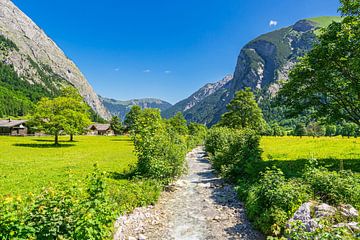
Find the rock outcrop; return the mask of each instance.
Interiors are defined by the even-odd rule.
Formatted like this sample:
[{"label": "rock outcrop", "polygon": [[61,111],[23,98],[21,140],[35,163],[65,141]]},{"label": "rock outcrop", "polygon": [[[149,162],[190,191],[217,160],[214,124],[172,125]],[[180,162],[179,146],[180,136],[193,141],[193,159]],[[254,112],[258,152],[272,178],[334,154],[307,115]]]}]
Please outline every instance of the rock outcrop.
[{"label": "rock outcrop", "polygon": [[336,228],[344,228],[344,227],[352,232],[360,233],[360,226],[358,222],[356,222],[359,216],[358,212],[353,206],[344,204],[337,207],[334,207],[324,203],[311,202],[307,202],[300,206],[288,223],[288,227],[290,231],[297,231],[299,230],[293,227],[300,223],[302,228],[307,232],[313,232],[324,227],[323,224],[327,223],[331,225],[326,227]]},{"label": "rock outcrop", "polygon": [[100,101],[93,89],[87,81],[84,76],[73,62],[67,58],[61,49],[28,17],[9,0],[0,0],[0,35],[12,41],[16,46],[16,48],[10,49],[3,49],[0,53],[0,61],[5,64],[12,65],[17,74],[26,81],[32,84],[38,84],[43,85],[50,84],[59,88],[64,85],[69,84],[75,87],[94,111],[104,118],[108,118],[111,116]]}]

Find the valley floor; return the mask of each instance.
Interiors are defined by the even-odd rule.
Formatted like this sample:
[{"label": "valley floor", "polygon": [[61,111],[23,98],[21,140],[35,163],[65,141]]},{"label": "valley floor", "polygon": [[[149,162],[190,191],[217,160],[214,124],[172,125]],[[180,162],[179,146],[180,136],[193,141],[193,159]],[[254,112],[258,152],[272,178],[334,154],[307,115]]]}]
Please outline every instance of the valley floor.
[{"label": "valley floor", "polygon": [[189,168],[188,173],[181,178],[162,195],[157,205],[153,207],[143,208],[136,209],[132,214],[119,218],[116,224],[118,229],[114,237],[116,240],[129,239],[179,239],[183,240],[220,239],[262,239],[262,235],[252,229],[248,220],[246,219],[244,206],[237,200],[236,193],[233,188],[215,175],[208,160],[204,158],[205,154],[202,148],[196,148],[187,155],[187,159]]}]

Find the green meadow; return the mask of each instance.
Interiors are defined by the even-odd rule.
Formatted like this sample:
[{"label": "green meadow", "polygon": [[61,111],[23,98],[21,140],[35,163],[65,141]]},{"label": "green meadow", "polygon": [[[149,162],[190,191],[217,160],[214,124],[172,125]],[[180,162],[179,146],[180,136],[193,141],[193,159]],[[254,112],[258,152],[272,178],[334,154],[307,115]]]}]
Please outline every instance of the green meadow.
[{"label": "green meadow", "polygon": [[297,176],[301,174],[310,159],[316,159],[318,164],[333,170],[337,171],[341,169],[348,170],[352,170],[353,172],[360,173],[360,138],[334,137],[322,137],[318,138],[308,137],[288,137],[262,137],[261,141],[262,157],[264,167],[274,165],[279,167],[289,176]]},{"label": "green meadow", "polygon": [[129,169],[129,165],[136,164],[136,157],[133,151],[134,148],[130,138],[122,136],[118,137],[80,136],[75,137],[75,142],[68,142],[68,137],[60,137],[60,146],[53,146],[53,138],[49,137],[0,137],[0,195],[32,193],[38,193],[43,187],[64,185],[72,181],[82,181],[92,172],[96,163],[100,170],[118,175]]}]

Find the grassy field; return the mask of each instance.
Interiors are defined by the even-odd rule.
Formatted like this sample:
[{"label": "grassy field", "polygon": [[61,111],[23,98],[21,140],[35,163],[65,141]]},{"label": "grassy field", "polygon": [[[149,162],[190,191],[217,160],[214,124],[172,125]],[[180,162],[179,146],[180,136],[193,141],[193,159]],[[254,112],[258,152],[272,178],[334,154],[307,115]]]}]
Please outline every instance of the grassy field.
[{"label": "grassy field", "polygon": [[136,164],[136,158],[133,152],[133,145],[129,138],[125,137],[108,137],[86,136],[79,136],[75,138],[76,142],[68,143],[68,137],[60,137],[61,143],[60,147],[54,147],[52,138],[44,137],[0,137],[0,195],[13,194],[21,194],[30,192],[37,193],[45,186],[63,184],[71,179],[72,181],[84,179],[93,170],[93,166],[96,162],[100,170],[110,172],[120,173],[128,169],[129,164]]},{"label": "grassy field", "polygon": [[261,147],[263,151],[262,155],[262,159],[277,165],[283,169],[283,171],[291,175],[296,173],[296,171],[303,169],[308,162],[309,159],[315,159],[319,160],[319,163],[331,169],[336,170],[340,169],[340,159],[343,160],[344,169],[350,169],[356,172],[360,173],[360,138],[325,137],[318,138],[306,137],[263,137],[261,140]]}]

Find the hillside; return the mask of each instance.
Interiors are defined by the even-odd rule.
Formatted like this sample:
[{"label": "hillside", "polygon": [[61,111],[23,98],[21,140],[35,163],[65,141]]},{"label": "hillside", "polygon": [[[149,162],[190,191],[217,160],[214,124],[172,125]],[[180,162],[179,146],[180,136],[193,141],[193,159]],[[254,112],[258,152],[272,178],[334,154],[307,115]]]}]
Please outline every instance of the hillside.
[{"label": "hillside", "polygon": [[196,106],[206,98],[211,95],[212,95],[220,89],[222,88],[229,82],[233,79],[233,75],[229,74],[228,74],[221,80],[215,83],[209,83],[204,86],[197,91],[189,97],[177,103],[168,109],[162,112],[163,117],[169,117],[173,116],[178,112],[191,112],[191,109]]},{"label": "hillside", "polygon": [[60,87],[70,85],[75,87],[95,112],[103,118],[109,118],[110,114],[106,110],[96,94],[81,72],[73,62],[65,56],[63,52],[38,26],[9,0],[0,0],[0,117],[4,115],[25,115],[35,102],[44,96],[52,97],[58,95]]},{"label": "hillside", "polygon": [[107,98],[106,98],[99,96],[100,99],[104,105],[112,115],[117,116],[119,116],[122,120],[126,117],[125,116],[130,110],[132,106],[139,106],[143,109],[148,108],[157,108],[163,111],[173,106],[169,103],[165,101],[158,99],[151,98],[137,99],[130,100],[124,101]]},{"label": "hillside", "polygon": [[206,124],[210,126],[214,124],[219,120],[221,115],[226,111],[226,106],[231,100],[236,92],[249,86],[257,95],[260,100],[276,95],[280,87],[280,80],[286,80],[291,69],[300,57],[310,50],[316,42],[319,27],[329,25],[333,20],[338,21],[342,18],[336,17],[320,17],[302,20],[291,26],[284,28],[262,35],[251,41],[242,48],[238,57],[233,79],[223,86],[197,103],[190,109],[181,110],[187,120]]}]

